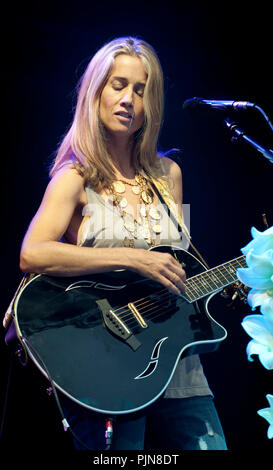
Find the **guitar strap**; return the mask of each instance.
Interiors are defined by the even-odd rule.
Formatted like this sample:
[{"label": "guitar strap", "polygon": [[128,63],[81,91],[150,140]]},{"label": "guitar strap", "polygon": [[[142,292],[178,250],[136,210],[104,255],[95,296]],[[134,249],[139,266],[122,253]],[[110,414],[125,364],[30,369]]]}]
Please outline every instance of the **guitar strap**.
[{"label": "guitar strap", "polygon": [[189,232],[184,222],[183,214],[182,217],[178,210],[178,206],[175,202],[172,195],[168,185],[167,181],[162,178],[152,178],[152,181],[155,188],[157,194],[161,202],[163,202],[163,206],[168,210],[168,214],[177,224],[180,233],[183,234],[189,243],[189,244],[200,260],[204,265],[208,269],[210,268],[200,253],[191,241],[191,237]]}]

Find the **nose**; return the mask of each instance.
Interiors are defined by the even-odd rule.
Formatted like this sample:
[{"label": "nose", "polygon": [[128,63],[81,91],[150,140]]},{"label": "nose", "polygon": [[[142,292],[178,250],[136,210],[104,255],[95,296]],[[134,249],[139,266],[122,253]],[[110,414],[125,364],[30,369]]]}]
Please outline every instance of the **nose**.
[{"label": "nose", "polygon": [[127,88],[124,93],[120,101],[121,106],[122,105],[129,106],[133,106],[133,90],[131,88]]}]

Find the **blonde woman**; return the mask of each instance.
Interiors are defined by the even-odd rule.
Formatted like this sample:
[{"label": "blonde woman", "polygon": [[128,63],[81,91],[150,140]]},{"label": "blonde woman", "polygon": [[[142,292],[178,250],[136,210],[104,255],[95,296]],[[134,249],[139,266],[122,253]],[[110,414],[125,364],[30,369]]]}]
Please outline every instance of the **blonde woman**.
[{"label": "blonde woman", "polygon": [[[79,84],[77,104],[72,124],[60,146],[50,172],[51,178],[40,206],[28,229],[22,245],[20,265],[23,272],[43,273],[55,276],[77,276],[123,269],[135,272],[160,283],[171,292],[178,295],[184,291],[185,273],[180,264],[171,254],[148,250],[152,245],[176,243],[186,247],[187,241],[180,234],[174,222],[170,222],[165,211],[161,211],[158,195],[152,182],[161,181],[177,210],[178,217],[182,220],[182,184],[180,167],[172,160],[157,153],[157,145],[163,114],[163,80],[161,67],[154,49],[144,41],[136,38],[126,37],[115,39],[101,48],[91,60]],[[203,372],[199,357],[195,355],[179,361],[177,368],[162,398],[140,413],[117,416],[112,449],[141,449],[145,447],[153,449],[225,449],[225,442],[212,400],[212,395]],[[72,427],[90,449],[104,449],[105,416],[68,402],[66,406]]]}]

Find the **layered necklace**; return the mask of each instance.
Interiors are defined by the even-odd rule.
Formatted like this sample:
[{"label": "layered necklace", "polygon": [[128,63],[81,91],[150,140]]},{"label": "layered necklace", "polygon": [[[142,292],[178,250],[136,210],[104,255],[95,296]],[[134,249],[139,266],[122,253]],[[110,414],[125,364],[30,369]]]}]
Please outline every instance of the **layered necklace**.
[{"label": "layered necklace", "polygon": [[[161,214],[153,204],[154,197],[154,193],[149,187],[147,179],[137,173],[132,183],[122,179],[114,181],[109,188],[112,194],[114,206],[119,210],[123,221],[123,225],[127,233],[123,242],[124,246],[131,247],[135,247],[134,240],[136,238],[144,238],[149,245],[154,246],[156,243],[156,237],[161,233],[162,229],[160,222]],[[128,206],[128,202],[124,194],[126,189],[126,185],[131,186],[131,189],[134,194],[139,196],[138,214],[136,218],[124,209]]]}]

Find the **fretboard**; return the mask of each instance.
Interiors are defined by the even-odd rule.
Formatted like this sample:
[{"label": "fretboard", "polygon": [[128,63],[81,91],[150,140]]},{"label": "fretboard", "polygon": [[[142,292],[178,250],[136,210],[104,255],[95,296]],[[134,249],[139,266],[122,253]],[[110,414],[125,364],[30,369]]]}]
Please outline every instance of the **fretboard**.
[{"label": "fretboard", "polygon": [[208,270],[192,277],[186,280],[185,283],[186,288],[185,295],[187,299],[191,302],[193,302],[210,294],[217,291],[222,289],[226,286],[238,280],[236,272],[237,268],[242,267],[246,267],[245,255]]}]

